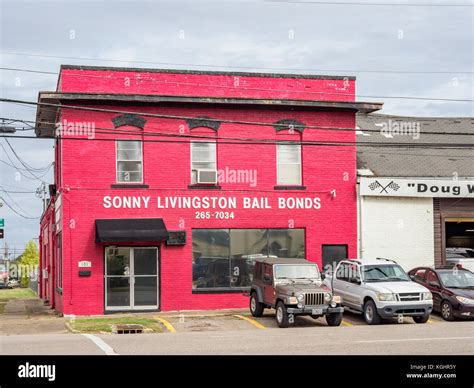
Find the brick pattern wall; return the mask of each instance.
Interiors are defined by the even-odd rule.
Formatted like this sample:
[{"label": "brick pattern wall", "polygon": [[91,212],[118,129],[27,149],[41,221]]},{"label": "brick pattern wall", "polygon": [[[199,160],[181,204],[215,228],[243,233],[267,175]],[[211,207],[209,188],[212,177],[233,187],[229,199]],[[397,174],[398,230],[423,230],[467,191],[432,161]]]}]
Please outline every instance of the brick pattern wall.
[{"label": "brick pattern wall", "polygon": [[[217,153],[218,169],[257,170],[257,185],[251,188],[248,182],[221,182],[221,190],[190,190],[190,145],[186,143],[146,142],[150,140],[170,140],[168,136],[101,134],[99,128],[113,129],[112,119],[116,114],[63,109],[61,119],[70,122],[94,123],[96,130],[94,141],[61,140],[61,186],[57,188],[62,194],[63,222],[63,302],[62,311],[66,314],[102,314],[104,310],[104,247],[95,243],[95,218],[163,218],[169,231],[184,229],[187,233],[187,244],[183,246],[160,246],[160,310],[231,308],[248,306],[248,299],[240,294],[192,294],[192,228],[306,228],[306,258],[321,265],[321,244],[348,244],[349,257],[357,256],[356,203],[355,183],[356,177],[356,158],[354,146],[304,146],[302,154],[303,184],[307,190],[296,191],[276,190],[276,144],[226,144],[218,140]],[[104,106],[99,107],[131,111],[192,117],[206,116],[218,119],[257,121],[271,123],[284,119],[295,119],[309,125],[355,128],[355,115],[350,112],[294,111],[208,107],[124,106]],[[303,133],[276,132],[272,126],[254,126],[222,123],[216,135],[214,131],[202,128],[189,131],[185,121],[145,117],[147,121],[144,128],[146,132],[177,134],[205,134],[219,137],[256,138],[268,140],[287,139],[310,141],[355,141],[355,131],[305,129]],[[157,209],[156,196],[235,196],[240,203],[243,197],[268,197],[274,209],[234,209],[234,219],[196,219],[196,211],[191,209]],[[115,183],[115,141],[102,141],[119,137],[125,139],[143,139],[144,184],[149,185],[149,189],[114,189],[110,186]],[[101,79],[92,82],[86,77],[65,78],[63,73],[61,87],[70,91],[123,91],[112,81],[105,85]],[[103,205],[104,196],[151,196],[148,209],[106,209]],[[277,197],[320,197],[322,208],[293,210],[276,208]],[[92,276],[78,277],[78,263],[82,260],[92,261]],[[338,90],[339,80],[329,87],[330,80],[311,80],[311,88],[326,91],[322,81],[332,91]],[[156,93],[149,83],[137,84],[129,93]],[[302,80],[288,80],[289,84],[296,84]],[[121,127],[120,130],[137,130],[131,127]],[[220,95],[219,89],[214,89],[212,95]],[[272,84],[277,90],[279,79]],[[207,83],[206,79],[199,78],[200,83]],[[179,94],[187,93],[180,88]],[[336,196],[329,194],[334,189]]]}]

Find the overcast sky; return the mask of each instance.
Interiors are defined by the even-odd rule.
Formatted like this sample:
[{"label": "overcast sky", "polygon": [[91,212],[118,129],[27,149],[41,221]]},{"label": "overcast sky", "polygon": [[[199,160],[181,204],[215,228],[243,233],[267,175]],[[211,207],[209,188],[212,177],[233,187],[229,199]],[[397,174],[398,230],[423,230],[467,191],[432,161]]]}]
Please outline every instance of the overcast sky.
[{"label": "overcast sky", "polygon": [[[387,96],[407,96],[461,99],[473,99],[473,78],[474,48],[473,7],[367,6],[306,4],[286,2],[220,1],[207,2],[203,1],[80,1],[1,1],[0,17],[1,67],[57,72],[61,64],[249,71],[347,75],[357,75],[357,94],[376,98],[359,97],[360,100],[385,102],[383,113],[426,116],[473,116],[472,103],[393,99]],[[20,165],[3,138],[0,142],[9,154],[0,147],[0,196],[20,214],[38,218],[42,211],[42,203],[33,193],[17,194],[4,191],[35,191],[41,182],[22,170],[30,179],[21,175],[18,170],[4,163]],[[1,97],[35,101],[39,91],[56,89],[57,75],[52,75],[0,70]],[[0,218],[5,218],[5,241],[20,253],[29,239],[39,237],[39,223],[38,219],[24,219],[4,205],[0,210]],[[48,140],[12,139],[10,143],[22,159],[30,165],[41,168],[53,162],[52,142]],[[0,103],[1,117],[34,120],[36,108]],[[437,3],[424,0],[359,0],[367,2]],[[456,3],[470,4],[465,0],[444,0],[443,4]],[[48,173],[42,179],[52,184],[52,174]],[[67,59],[58,57],[79,57],[83,59]]]}]

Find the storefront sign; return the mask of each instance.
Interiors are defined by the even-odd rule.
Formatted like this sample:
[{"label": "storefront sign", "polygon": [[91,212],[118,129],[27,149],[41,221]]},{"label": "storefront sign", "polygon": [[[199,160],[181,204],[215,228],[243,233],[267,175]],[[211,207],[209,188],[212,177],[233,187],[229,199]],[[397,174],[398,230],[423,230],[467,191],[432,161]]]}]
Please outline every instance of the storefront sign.
[{"label": "storefront sign", "polygon": [[418,178],[375,178],[361,177],[360,182],[360,192],[362,196],[376,196],[399,197],[431,197],[454,198],[474,198],[474,180],[441,180]]},{"label": "storefront sign", "polygon": [[154,207],[160,209],[192,209],[196,210],[209,209],[227,210],[244,209],[321,209],[320,197],[279,197],[275,198],[265,197],[230,197],[218,196],[214,197],[206,196],[201,197],[197,196],[190,197],[186,196],[159,196],[153,199],[149,196],[105,196],[103,199],[103,207],[108,209],[111,208],[121,209],[128,208],[149,208]]}]

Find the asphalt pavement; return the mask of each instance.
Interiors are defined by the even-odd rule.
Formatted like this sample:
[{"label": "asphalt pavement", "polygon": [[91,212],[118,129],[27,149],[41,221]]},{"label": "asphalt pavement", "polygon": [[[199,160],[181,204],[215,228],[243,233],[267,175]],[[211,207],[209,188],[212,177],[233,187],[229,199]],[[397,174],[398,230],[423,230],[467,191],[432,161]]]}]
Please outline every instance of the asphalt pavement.
[{"label": "asphalt pavement", "polygon": [[167,332],[156,334],[128,334],[124,335],[108,334],[45,334],[0,336],[0,354],[51,355],[55,354],[66,355],[217,355],[223,354],[242,355],[294,355],[298,354],[327,355],[474,355],[474,322],[439,322],[433,324],[403,324],[391,323],[377,326],[353,325],[330,327],[318,324],[297,326],[286,329],[258,327],[248,322],[248,329],[203,331]]}]

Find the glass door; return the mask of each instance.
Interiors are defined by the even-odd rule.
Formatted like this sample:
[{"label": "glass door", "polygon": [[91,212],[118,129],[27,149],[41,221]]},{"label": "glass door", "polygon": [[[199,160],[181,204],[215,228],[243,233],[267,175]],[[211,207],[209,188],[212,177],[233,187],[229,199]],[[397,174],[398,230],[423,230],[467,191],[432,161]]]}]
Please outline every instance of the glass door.
[{"label": "glass door", "polygon": [[149,307],[158,308],[158,271],[157,248],[133,248],[133,260],[134,274],[133,281],[134,307]]},{"label": "glass door", "polygon": [[106,248],[105,288],[105,298],[106,310],[135,310],[158,309],[159,305],[158,286],[158,249],[153,247],[147,248],[142,248],[116,247],[114,248]]}]

